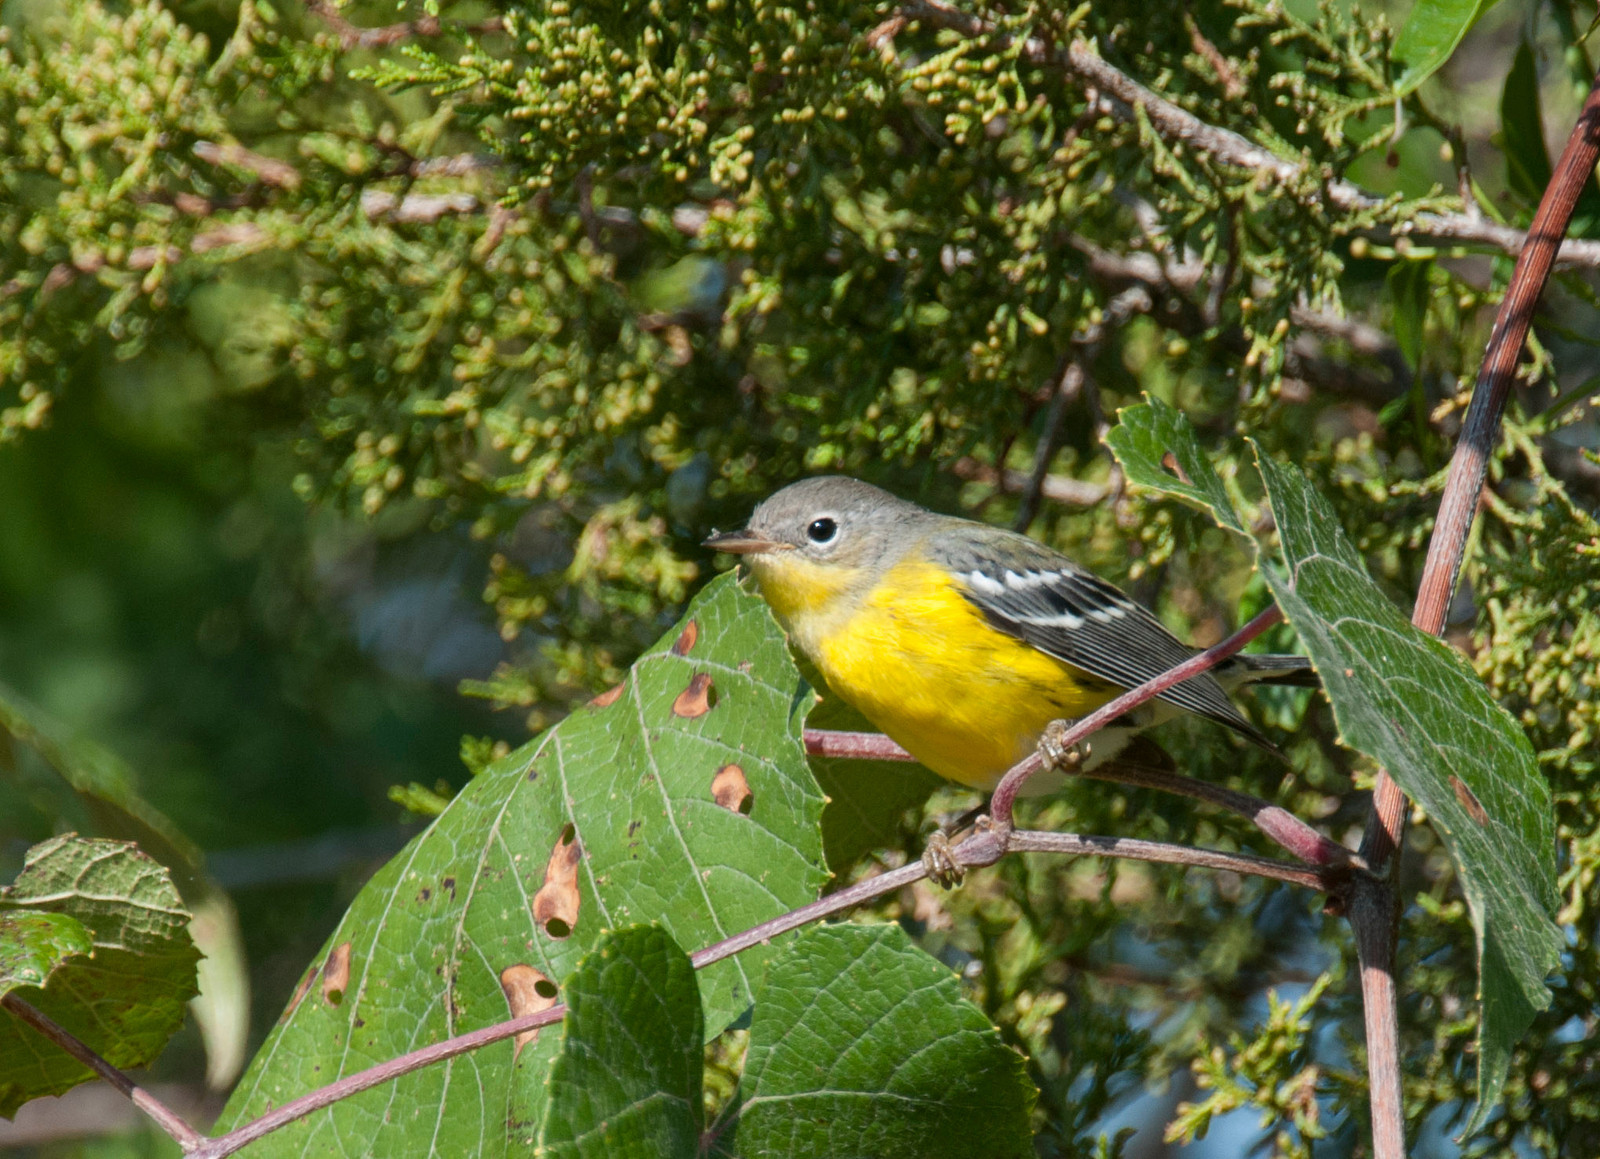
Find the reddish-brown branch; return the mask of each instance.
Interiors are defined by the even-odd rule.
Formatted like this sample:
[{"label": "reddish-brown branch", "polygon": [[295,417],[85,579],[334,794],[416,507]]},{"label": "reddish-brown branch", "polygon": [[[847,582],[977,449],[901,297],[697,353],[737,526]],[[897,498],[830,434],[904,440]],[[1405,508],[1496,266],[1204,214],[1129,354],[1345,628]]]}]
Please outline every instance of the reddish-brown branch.
[{"label": "reddish-brown branch", "polygon": [[[1070,749],[1116,718],[1138,707],[1185,680],[1208,670],[1233,655],[1266,630],[1282,621],[1282,612],[1275,606],[1265,610],[1229,638],[1117,698],[1071,725],[1058,739],[1063,748]],[[1020,762],[1009,771],[998,786],[991,801],[991,815],[998,826],[1009,828],[1012,823],[1012,810],[1015,799],[1024,783],[1044,766],[1044,760],[1038,753]]]},{"label": "reddish-brown branch", "polygon": [[[1487,469],[1534,312],[1557,257],[1576,203],[1600,155],[1600,79],[1598,75],[1538,208],[1492,330],[1463,429],[1453,457],[1412,619],[1418,629],[1440,635],[1459,575]],[[1404,1131],[1394,972],[1400,899],[1392,872],[1402,849],[1407,800],[1399,786],[1383,771],[1376,784],[1361,852],[1378,879],[1352,892],[1350,916],[1361,958],[1376,1159],[1404,1159]]]},{"label": "reddish-brown branch", "polygon": [[875,733],[806,729],[802,733],[807,754],[825,757],[849,759],[879,759],[911,762],[917,759],[896,742],[883,734]]},{"label": "reddish-brown branch", "polygon": [[[1072,775],[1155,790],[1198,800],[1232,812],[1256,825],[1267,836],[1302,861],[1315,866],[1337,866],[1361,863],[1350,851],[1337,844],[1288,811],[1261,798],[1174,772],[1112,761],[1089,770],[1071,769]],[[883,734],[806,729],[803,735],[807,753],[835,758],[915,761],[915,757]]]},{"label": "reddish-brown branch", "polygon": [[191,1153],[205,1142],[205,1138],[156,1097],[136,1084],[123,1072],[30,1003],[11,992],[0,997],[0,1006],[53,1042],[97,1074],[111,1086],[126,1097],[187,1152]]}]

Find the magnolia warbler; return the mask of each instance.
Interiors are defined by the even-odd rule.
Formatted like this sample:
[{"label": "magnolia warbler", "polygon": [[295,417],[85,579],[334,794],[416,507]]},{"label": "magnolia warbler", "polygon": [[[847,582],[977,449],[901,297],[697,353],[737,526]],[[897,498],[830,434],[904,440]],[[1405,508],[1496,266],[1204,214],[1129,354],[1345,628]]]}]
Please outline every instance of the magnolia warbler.
[{"label": "magnolia warbler", "polygon": [[[1051,720],[1079,718],[1194,655],[1152,613],[1069,559],[1023,535],[923,509],[866,483],[844,477],[817,477],[789,485],[758,505],[745,529],[712,535],[705,545],[744,557],[762,595],[800,652],[816,666],[831,689],[934,772],[971,788],[991,792],[1008,769],[1034,749]],[[1184,710],[1227,725],[1262,746],[1272,747],[1229,700],[1228,690],[1253,681],[1315,686],[1310,662],[1299,656],[1241,654],[1176,686],[1093,736],[1085,768],[1117,757],[1136,732]],[[1046,793],[1060,781],[1036,775],[1026,789]]]}]

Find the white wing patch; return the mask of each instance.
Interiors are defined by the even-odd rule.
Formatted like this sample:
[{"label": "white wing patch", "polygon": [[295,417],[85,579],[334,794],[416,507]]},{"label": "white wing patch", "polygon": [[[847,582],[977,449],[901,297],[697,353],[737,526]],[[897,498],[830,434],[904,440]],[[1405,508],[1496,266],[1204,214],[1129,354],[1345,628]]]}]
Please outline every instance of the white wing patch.
[{"label": "white wing patch", "polygon": [[[1004,595],[1007,590],[1007,584],[994,579],[982,571],[975,570],[964,573],[964,577],[974,590],[990,596],[997,596]],[[1012,574],[1008,572],[1008,577]]]}]

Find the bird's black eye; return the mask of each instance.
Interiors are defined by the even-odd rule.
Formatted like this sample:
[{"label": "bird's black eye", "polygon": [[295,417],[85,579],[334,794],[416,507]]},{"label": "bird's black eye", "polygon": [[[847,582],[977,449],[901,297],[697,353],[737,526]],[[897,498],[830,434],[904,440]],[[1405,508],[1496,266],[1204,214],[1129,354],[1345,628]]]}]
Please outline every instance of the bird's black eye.
[{"label": "bird's black eye", "polygon": [[837,533],[838,527],[834,519],[827,517],[822,517],[811,522],[807,529],[807,536],[815,544],[825,544],[833,540]]}]

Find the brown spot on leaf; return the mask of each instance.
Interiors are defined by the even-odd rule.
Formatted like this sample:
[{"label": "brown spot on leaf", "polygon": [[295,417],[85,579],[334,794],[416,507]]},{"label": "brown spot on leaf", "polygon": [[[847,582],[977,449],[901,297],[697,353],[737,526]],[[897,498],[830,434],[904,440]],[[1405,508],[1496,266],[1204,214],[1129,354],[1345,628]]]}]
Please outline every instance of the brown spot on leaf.
[{"label": "brown spot on leaf", "polygon": [[692,619],[685,624],[683,631],[671,647],[671,653],[680,656],[685,656],[693,649],[698,637],[698,627],[696,621]]},{"label": "brown spot on leaf", "polygon": [[1460,777],[1452,774],[1448,780],[1459,802],[1477,824],[1481,826],[1487,825],[1489,819],[1486,811],[1473,792]]},{"label": "brown spot on leaf", "polygon": [[672,706],[673,714],[683,718],[696,718],[705,714],[713,707],[714,690],[711,676],[706,673],[696,673],[687,686],[675,699]]},{"label": "brown spot on leaf", "polygon": [[[519,963],[507,967],[500,973],[500,983],[513,1018],[539,1013],[555,1005],[558,988],[547,976],[530,966]],[[539,1033],[537,1029],[519,1032],[515,1037],[514,1059],[528,1043],[536,1041]]]},{"label": "brown spot on leaf", "polygon": [[323,971],[323,997],[329,1005],[338,1006],[342,1001],[349,984],[351,943],[347,941],[337,946],[329,956]]},{"label": "brown spot on leaf", "polygon": [[712,795],[716,804],[731,811],[749,815],[753,804],[753,796],[742,768],[736,764],[727,764],[718,769],[712,780]]},{"label": "brown spot on leaf", "polygon": [[430,900],[432,895],[432,890],[428,887],[422,887],[417,896],[418,903],[424,903]]},{"label": "brown spot on leaf", "polygon": [[589,702],[591,707],[600,708],[605,708],[616,702],[622,695],[625,689],[625,681],[596,696]]},{"label": "brown spot on leaf", "polygon": [[547,866],[544,882],[533,899],[532,912],[535,920],[551,938],[563,939],[571,935],[578,921],[580,897],[577,881],[577,869],[582,857],[581,847],[577,840],[574,826],[568,823],[553,847]]},{"label": "brown spot on leaf", "polygon": [[442,879],[441,884],[442,888],[450,894],[452,901],[456,896],[456,879],[452,876],[447,876]]},{"label": "brown spot on leaf", "polygon": [[291,999],[280,1018],[280,1023],[287,1022],[301,1003],[313,984],[321,969],[321,965],[314,963],[298,985]]}]

